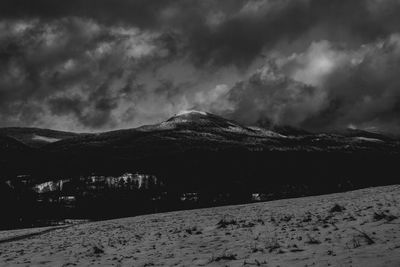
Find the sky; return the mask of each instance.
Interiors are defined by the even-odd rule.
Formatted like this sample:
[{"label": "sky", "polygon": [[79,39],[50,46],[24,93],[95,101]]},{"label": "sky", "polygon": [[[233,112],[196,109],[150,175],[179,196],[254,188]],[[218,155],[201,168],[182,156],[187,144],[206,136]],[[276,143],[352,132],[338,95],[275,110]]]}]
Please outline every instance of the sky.
[{"label": "sky", "polygon": [[135,127],[145,124],[158,123],[183,110],[196,109],[220,115],[246,125],[288,125],[312,131],[336,131],[347,127],[400,134],[400,0],[394,0],[127,0],[0,0],[0,127],[19,126],[41,127],[68,131],[93,132]]}]

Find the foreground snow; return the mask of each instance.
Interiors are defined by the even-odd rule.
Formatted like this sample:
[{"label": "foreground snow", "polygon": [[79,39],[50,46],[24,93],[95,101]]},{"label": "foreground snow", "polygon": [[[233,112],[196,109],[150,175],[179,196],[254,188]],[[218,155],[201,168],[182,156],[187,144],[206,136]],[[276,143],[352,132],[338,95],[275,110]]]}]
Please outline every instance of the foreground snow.
[{"label": "foreground snow", "polygon": [[[8,238],[4,242],[0,242],[0,266],[83,266],[87,265],[108,266],[279,266],[400,266],[400,185],[373,188],[344,193],[245,205],[213,208],[151,215],[76,225],[60,229],[55,229],[13,241],[10,237],[18,232],[21,236],[21,230],[0,233]],[[23,230],[27,234],[38,229]]]}]

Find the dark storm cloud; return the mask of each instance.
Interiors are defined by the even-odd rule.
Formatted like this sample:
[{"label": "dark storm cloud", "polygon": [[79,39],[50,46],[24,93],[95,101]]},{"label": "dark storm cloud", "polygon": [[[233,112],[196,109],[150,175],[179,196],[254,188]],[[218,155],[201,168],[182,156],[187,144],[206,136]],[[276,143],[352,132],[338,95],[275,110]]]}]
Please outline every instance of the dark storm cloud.
[{"label": "dark storm cloud", "polygon": [[[71,124],[67,127],[75,128],[81,125],[90,129],[115,126],[114,118],[111,113],[126,96],[122,90],[130,87],[135,78],[138,70],[169,57],[174,45],[165,34],[148,32],[132,27],[115,27],[101,25],[92,20],[71,17],[47,22],[35,19],[29,20],[7,21],[0,22],[0,26],[4,30],[0,40],[0,55],[3,59],[0,65],[0,106],[2,123],[6,125],[38,123],[42,124],[48,122],[53,123],[51,115],[62,116]],[[22,115],[35,106],[37,117],[33,118]],[[60,108],[55,108],[54,103],[60,104]],[[51,112],[46,116],[42,117],[45,112]],[[62,123],[64,119],[56,120]]]},{"label": "dark storm cloud", "polygon": [[316,131],[329,131],[351,127],[377,131],[400,132],[400,111],[399,107],[400,99],[400,34],[394,34],[387,38],[355,49],[344,49],[325,41],[314,43],[304,53],[294,54],[287,58],[281,58],[268,62],[247,80],[240,82],[230,89],[226,96],[230,103],[225,111],[225,115],[246,124],[268,123],[292,125]]},{"label": "dark storm cloud", "polygon": [[[77,0],[65,1],[35,0],[2,0],[0,6],[0,125],[29,125],[78,130],[97,130],[136,126],[140,124],[160,121],[184,108],[197,107],[232,117],[250,125],[264,119],[277,123],[288,124],[314,129],[331,129],[352,124],[360,126],[396,130],[399,105],[397,90],[398,86],[396,33],[400,31],[400,2],[396,0],[237,0],[177,0]],[[256,71],[264,56],[269,62]]]},{"label": "dark storm cloud", "polygon": [[384,37],[392,32],[400,30],[400,1],[374,1],[356,0],[352,1],[332,0],[299,0],[297,1],[249,1],[239,12],[227,17],[220,24],[212,26],[201,24],[188,31],[189,37],[190,49],[196,59],[202,63],[210,61],[219,64],[248,64],[264,50],[268,53],[268,49],[272,48],[282,40],[295,43],[298,39],[303,40],[307,47],[313,40],[329,40],[357,46],[363,43],[372,41],[378,38]]},{"label": "dark storm cloud", "polygon": [[0,16],[8,18],[34,18],[38,17],[44,19],[57,19],[61,17],[68,17],[73,16],[87,18],[92,18],[104,22],[113,24],[118,22],[129,23],[141,26],[142,25],[151,26],[157,21],[157,12],[174,1],[165,0],[161,1],[155,0],[137,0],[133,1],[129,0],[77,0],[63,1],[41,0],[32,1],[26,0],[5,0],[0,2]]},{"label": "dark storm cloud", "polygon": [[[338,65],[326,78],[324,85],[324,89],[328,93],[326,101],[327,103],[326,108],[304,122],[304,126],[311,127],[321,127],[333,129],[345,125],[351,125],[357,127],[375,129],[376,130],[383,129],[389,131],[399,132],[400,128],[400,112],[399,108],[400,98],[400,35],[394,34],[384,40],[362,47],[359,51],[337,52],[348,59],[338,63]],[[330,112],[323,112],[328,109]]]},{"label": "dark storm cloud", "polygon": [[312,85],[310,85],[297,81],[286,75],[277,67],[275,62],[270,61],[262,68],[255,73],[247,80],[238,83],[226,94],[229,104],[225,104],[227,109],[221,111],[224,115],[247,125],[268,124],[300,125],[303,121],[317,112],[323,107],[323,101],[326,93]]},{"label": "dark storm cloud", "polygon": [[93,19],[102,23],[114,25],[119,23],[137,26],[143,29],[168,30],[179,32],[186,43],[186,47],[192,54],[195,60],[201,63],[212,61],[219,64],[246,64],[259,55],[263,48],[272,46],[282,39],[293,41],[310,31],[314,31],[309,38],[314,39],[334,39],[338,41],[366,42],[378,37],[382,37],[400,29],[400,2],[393,0],[384,1],[374,0],[355,0],[351,1],[335,0],[301,0],[289,1],[285,0],[245,1],[200,1],[190,0],[186,1],[126,0],[83,0],[62,1],[40,0],[35,1],[23,0],[6,0],[0,2],[0,16],[7,18],[27,18],[56,19],[73,16]]},{"label": "dark storm cloud", "polygon": [[62,96],[49,99],[48,103],[51,112],[56,115],[74,115],[81,124],[94,128],[98,128],[106,125],[111,127],[115,126],[114,120],[111,113],[117,106],[117,99],[108,93],[109,84],[104,84],[89,93],[87,99],[76,96]]},{"label": "dark storm cloud", "polygon": [[49,106],[52,113],[56,115],[68,115],[72,114],[78,119],[80,123],[85,125],[89,127],[96,128],[106,125],[115,126],[111,116],[111,112],[117,105],[113,99],[103,98],[96,100],[92,106],[92,110],[87,112],[88,105],[87,107],[88,102],[81,99],[77,97],[61,97],[49,100]]}]

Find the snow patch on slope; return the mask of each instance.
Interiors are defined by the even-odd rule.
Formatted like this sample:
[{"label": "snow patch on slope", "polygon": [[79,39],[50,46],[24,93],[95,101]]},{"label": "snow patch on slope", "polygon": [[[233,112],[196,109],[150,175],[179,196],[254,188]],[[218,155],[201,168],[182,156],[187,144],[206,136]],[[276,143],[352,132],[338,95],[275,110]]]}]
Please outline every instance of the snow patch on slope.
[{"label": "snow patch on slope", "polygon": [[62,139],[47,137],[45,136],[35,135],[32,137],[32,140],[42,141],[50,143],[56,142]]},{"label": "snow patch on slope", "polygon": [[360,141],[375,142],[383,142],[382,140],[374,138],[362,137],[355,137],[355,139]]},{"label": "snow patch on slope", "polygon": [[251,127],[249,127],[249,128],[258,132],[262,135],[267,137],[282,138],[287,138],[288,136],[281,134],[277,132],[253,126]]}]

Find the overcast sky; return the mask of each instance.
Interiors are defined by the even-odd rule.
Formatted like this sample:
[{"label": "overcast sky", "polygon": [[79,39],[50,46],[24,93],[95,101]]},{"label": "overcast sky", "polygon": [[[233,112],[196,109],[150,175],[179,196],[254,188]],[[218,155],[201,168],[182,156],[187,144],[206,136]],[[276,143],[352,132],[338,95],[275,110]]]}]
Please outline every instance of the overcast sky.
[{"label": "overcast sky", "polygon": [[194,108],[218,114],[248,125],[267,123],[290,125],[314,131],[325,131],[354,127],[362,129],[400,133],[400,0],[390,0],[180,0],[0,0],[0,126],[32,126],[74,131],[99,131],[133,127],[162,121],[182,110]]}]

